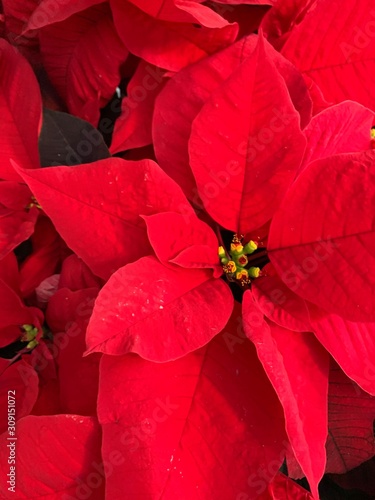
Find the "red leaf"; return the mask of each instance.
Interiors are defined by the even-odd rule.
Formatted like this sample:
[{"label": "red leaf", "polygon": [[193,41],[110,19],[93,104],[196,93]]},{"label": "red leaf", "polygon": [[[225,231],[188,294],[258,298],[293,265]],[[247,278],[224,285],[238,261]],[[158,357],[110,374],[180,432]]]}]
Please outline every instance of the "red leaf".
[{"label": "red leaf", "polygon": [[107,354],[121,355],[130,352],[134,352],[151,361],[163,362],[176,359],[204,345],[223,329],[229,318],[233,308],[233,298],[229,288],[222,280],[211,278],[212,273],[206,270],[165,267],[153,257],[145,257],[120,269],[111,277],[98,296],[88,328],[87,335],[88,353],[98,351]]},{"label": "red leaf", "polygon": [[53,333],[63,332],[69,329],[73,326],[75,327],[75,336],[80,336],[82,328],[74,323],[76,319],[87,320],[90,318],[94,302],[94,297],[96,297],[97,291],[96,289],[90,289],[75,291],[73,292],[65,288],[58,290],[54,296],[49,301],[46,313],[46,320]]},{"label": "red leaf", "polygon": [[373,422],[375,418],[375,399],[364,392],[343,374],[344,373],[333,363],[330,374],[329,397],[329,434],[327,442],[327,467],[326,472],[343,473],[359,465],[372,457],[375,453],[375,445],[373,431]]},{"label": "red leaf", "polygon": [[326,99],[337,103],[347,99],[351,99],[371,108],[373,107],[375,96],[372,74],[375,69],[375,47],[373,43],[374,31],[374,20],[375,12],[371,0],[365,0],[359,4],[354,0],[350,0],[344,4],[333,2],[313,2],[317,5],[309,11],[299,23],[295,25],[282,49],[282,53],[304,73],[308,74],[319,86],[322,90]]},{"label": "red leaf", "polygon": [[266,493],[258,497],[257,496],[257,500],[312,500],[313,498],[308,491],[301,487],[291,479],[279,472],[268,486]]},{"label": "red leaf", "polygon": [[34,74],[28,63],[16,50],[4,40],[0,40],[0,107],[1,121],[0,148],[2,152],[0,167],[0,179],[20,181],[20,177],[14,170],[10,160],[15,161],[23,167],[29,169],[39,167],[38,138],[38,133],[41,123],[42,105],[39,87]]},{"label": "red leaf", "polygon": [[2,5],[4,13],[5,27],[5,35],[3,38],[7,39],[11,44],[17,46],[17,49],[35,66],[40,64],[39,43],[37,33],[33,31],[23,35],[25,28],[30,17],[38,4],[38,0],[2,0]]},{"label": "red leaf", "polygon": [[318,86],[308,75],[304,74],[303,78],[308,88],[310,98],[311,98],[313,105],[312,115],[314,116],[332,105],[332,103],[327,102],[324,97],[321,90]]},{"label": "red leaf", "polygon": [[[176,71],[229,45],[235,40],[239,27],[235,24],[217,28],[196,27],[187,23],[174,23],[156,19],[143,12],[132,4],[121,0],[111,0],[110,2],[117,31],[125,45],[131,53],[158,67]],[[138,30],[141,25],[143,30]]]},{"label": "red leaf", "polygon": [[114,154],[129,149],[142,147],[152,143],[152,119],[156,97],[162,88],[164,83],[163,78],[163,71],[143,61],[141,61],[134,75],[127,86],[127,96],[122,100],[120,117],[116,121],[110,150]]},{"label": "red leaf", "polygon": [[[232,76],[215,91],[194,120],[189,143],[189,153],[193,172],[197,183],[199,194],[209,214],[225,228],[243,234],[258,228],[269,220],[280,203],[300,164],[305,147],[305,140],[300,130],[299,116],[292,103],[285,82],[265,52],[262,39],[260,39],[256,50],[238,69]],[[217,185],[213,185],[211,178],[215,178]]]},{"label": "red leaf", "polygon": [[315,8],[318,0],[284,0],[282,1],[276,2],[272,9],[270,9],[264,18],[261,27],[264,31],[267,38],[277,50],[281,50],[294,27],[301,23],[307,13]]},{"label": "red leaf", "polygon": [[69,312],[64,318],[64,323],[67,319],[64,329],[59,329],[58,333],[54,335],[54,344],[57,349],[56,360],[58,368],[60,401],[62,413],[70,413],[82,415],[96,415],[96,404],[98,388],[99,366],[100,354],[82,358],[86,347],[85,338],[87,327],[98,291],[94,288],[73,292],[66,289],[61,289],[51,298],[48,310],[49,319],[64,308],[68,308]]},{"label": "red leaf", "polygon": [[67,288],[72,291],[76,291],[88,288],[96,287],[99,289],[101,286],[101,280],[94,276],[90,270],[79,257],[74,254],[67,257],[62,264],[62,266],[59,283],[59,288]]},{"label": "red leaf", "polygon": [[22,263],[20,267],[21,291],[23,297],[28,297],[34,293],[35,289],[39,286],[42,281],[54,274],[62,259],[63,252],[66,248],[64,243],[56,231],[50,220],[46,216],[38,218],[33,235],[31,236],[32,252]]},{"label": "red leaf", "polygon": [[214,232],[210,227],[195,216],[187,217],[173,212],[156,214],[145,218],[146,222],[149,240],[159,260],[164,263],[171,262],[186,268],[212,268],[214,271],[214,277],[219,278],[223,273],[218,256],[218,241]]},{"label": "red leaf", "polygon": [[41,0],[39,4],[31,16],[25,31],[41,28],[50,24],[56,23],[64,20],[77,13],[103,2],[103,0],[75,0],[74,2],[70,0],[61,0],[56,4],[56,0]]},{"label": "red leaf", "polygon": [[18,294],[19,294],[19,279],[17,258],[13,252],[11,252],[5,257],[0,260],[0,280],[4,282]]},{"label": "red leaf", "polygon": [[30,190],[25,186],[14,182],[0,181],[0,260],[7,255],[21,243],[30,237],[33,232],[38,215],[38,210],[36,207],[28,208],[32,200]]},{"label": "red leaf", "polygon": [[39,391],[38,398],[32,410],[31,414],[41,416],[54,415],[62,413],[60,406],[59,393],[59,387],[57,378],[47,379],[47,381],[39,384]]},{"label": "red leaf", "polygon": [[[104,479],[101,473],[101,462],[100,447],[101,443],[100,428],[95,418],[72,415],[57,415],[53,416],[28,416],[18,421],[16,433],[18,438],[15,445],[16,455],[16,496],[9,497],[7,481],[2,481],[0,485],[0,494],[2,498],[14,498],[18,500],[36,500],[42,498],[46,500],[57,500],[67,498],[80,498],[89,492],[90,500],[102,500],[104,496]],[[3,470],[9,470],[8,459],[10,448],[6,446],[13,441],[7,440],[9,433],[4,433],[0,438],[1,443],[0,452],[0,462]]]},{"label": "red leaf", "polygon": [[308,480],[314,497],[319,498],[317,486],[324,473],[326,460],[325,449],[325,444],[327,433],[327,401],[329,358],[327,354],[311,333],[294,333],[264,320],[263,315],[256,305],[250,291],[244,294],[243,309],[244,330],[247,336],[252,340],[256,347],[258,356],[283,405],[286,422],[286,430],[294,453],[302,469]]},{"label": "red leaf", "polygon": [[108,4],[103,4],[91,8],[75,15],[64,21],[45,28],[41,31],[40,36],[41,51],[45,68],[53,84],[65,101],[71,113],[96,125],[100,115],[100,108],[104,107],[113,95],[120,80],[120,66],[125,60],[128,54],[115,30]]},{"label": "red leaf", "polygon": [[213,10],[195,0],[158,0],[154,1],[142,0],[130,0],[131,3],[149,15],[158,19],[171,22],[190,23],[199,23],[203,26],[211,28],[220,28],[229,24],[220,15]]},{"label": "red leaf", "polygon": [[337,314],[352,321],[371,321],[375,319],[375,311],[373,306],[375,298],[375,245],[375,236],[373,229],[375,222],[375,175],[373,167],[375,152],[369,152],[338,155],[313,162],[298,178],[288,191],[282,205],[274,217],[271,225],[268,243],[269,256],[279,275],[292,291],[330,312]]},{"label": "red leaf", "polygon": [[[24,324],[35,324],[35,326],[39,326],[39,311],[34,308],[25,306],[15,291],[10,288],[7,284],[0,280],[0,328],[3,328],[11,326],[15,326],[19,327]],[[21,331],[19,329],[16,337],[16,330],[12,330],[7,333],[11,334],[12,339],[11,340],[7,337],[0,337],[0,347],[3,347],[12,341],[16,340],[21,335]]]},{"label": "red leaf", "polygon": [[270,7],[269,5],[253,4],[255,5],[240,3],[242,4],[227,4],[221,5],[211,0],[205,4],[212,7],[215,11],[219,13],[229,22],[237,22],[239,26],[238,40],[244,37],[258,32],[262,19]]},{"label": "red leaf", "polygon": [[253,297],[257,305],[264,315],[273,322],[284,328],[294,331],[301,332],[311,331],[309,311],[306,303],[303,299],[292,292],[279,277],[275,272],[272,265],[267,265],[262,271],[267,275],[253,281],[252,286]]},{"label": "red leaf", "polygon": [[215,0],[215,2],[220,4],[237,5],[243,4],[252,5],[274,5],[276,0]]},{"label": "red leaf", "polygon": [[[35,370],[24,360],[20,360],[7,367],[4,371],[0,370],[0,397],[1,405],[4,410],[8,407],[8,411],[3,411],[0,417],[0,433],[6,432],[9,437],[13,435],[8,433],[8,425],[18,427],[18,420],[24,416],[29,415],[37,399],[38,393],[38,376]],[[15,418],[8,419],[8,413]],[[13,432],[15,430],[9,429]]]},{"label": "red leaf", "polygon": [[[99,418],[103,429],[103,459],[107,460],[115,448],[123,455],[123,462],[107,474],[107,494],[109,498],[119,498],[124,490],[130,498],[153,498],[189,500],[193,498],[255,498],[260,489],[264,490],[281,465],[287,445],[281,408],[250,343],[242,337],[242,344],[230,353],[221,336],[217,336],[207,347],[174,362],[157,364],[129,355],[120,357],[104,356],[102,361],[98,405]],[[235,332],[235,320],[229,329]]]},{"label": "red leaf", "polygon": [[[163,169],[177,182],[192,201],[203,208],[199,199],[194,177],[189,164],[188,145],[193,120],[198,114],[204,104],[213,92],[240,67],[245,60],[253,54],[257,43],[257,37],[252,36],[245,38],[216,54],[184,69],[171,78],[159,95],[156,100],[153,122],[153,134],[155,153]],[[311,104],[306,87],[300,74],[288,61],[283,58],[266,43],[265,47],[267,56],[271,58],[287,84],[294,105],[301,115],[301,123],[307,124],[311,115]],[[214,175],[209,181],[215,186],[219,183]]]},{"label": "red leaf", "polygon": [[152,252],[147,236],[146,225],[138,214],[149,215],[164,211],[173,210],[188,214],[193,212],[181,190],[153,161],[147,160],[136,162],[126,161],[119,158],[112,158],[74,167],[57,167],[40,169],[32,172],[24,170],[20,172],[60,234],[67,244],[90,268],[94,273],[107,279],[117,268]]},{"label": "red leaf", "polygon": [[374,361],[375,357],[375,323],[363,322],[350,322],[337,315],[317,313],[310,308],[311,318],[312,330],[320,342],[332,356],[340,366],[347,376],[354,380],[363,389],[373,395],[375,395],[375,366]]},{"label": "red leaf", "polygon": [[302,164],[302,168],[314,160],[328,157],[335,154],[364,151],[369,149],[370,145],[370,131],[374,118],[374,113],[370,110],[354,102],[347,101],[328,108],[312,118],[308,126],[304,129],[304,133],[307,139],[307,146]]}]

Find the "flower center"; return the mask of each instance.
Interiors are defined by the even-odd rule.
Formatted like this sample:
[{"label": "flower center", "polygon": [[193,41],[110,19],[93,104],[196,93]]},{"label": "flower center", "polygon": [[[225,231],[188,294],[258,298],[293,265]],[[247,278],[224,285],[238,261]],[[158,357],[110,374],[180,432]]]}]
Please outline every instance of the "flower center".
[{"label": "flower center", "polygon": [[39,342],[36,339],[38,332],[38,328],[33,325],[26,324],[21,327],[23,334],[21,338],[22,343],[23,342],[28,342],[26,348],[28,349],[32,349],[37,346]]},{"label": "flower center", "polygon": [[244,245],[243,242],[243,235],[239,236],[234,234],[228,253],[223,246],[219,246],[218,253],[223,270],[229,282],[236,282],[243,287],[251,284],[251,280],[261,276],[261,270],[258,266],[254,265],[258,259],[254,259],[255,256],[264,257],[265,253],[262,251],[253,255],[258,250],[258,246],[255,242],[251,240]]}]

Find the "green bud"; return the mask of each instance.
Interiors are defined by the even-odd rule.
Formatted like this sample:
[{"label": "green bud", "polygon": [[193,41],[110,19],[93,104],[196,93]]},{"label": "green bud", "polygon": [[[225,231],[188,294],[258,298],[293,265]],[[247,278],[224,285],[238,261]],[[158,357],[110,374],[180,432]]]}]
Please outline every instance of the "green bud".
[{"label": "green bud", "polygon": [[244,247],[244,253],[251,255],[256,249],[257,251],[258,245],[252,240],[250,240]]}]

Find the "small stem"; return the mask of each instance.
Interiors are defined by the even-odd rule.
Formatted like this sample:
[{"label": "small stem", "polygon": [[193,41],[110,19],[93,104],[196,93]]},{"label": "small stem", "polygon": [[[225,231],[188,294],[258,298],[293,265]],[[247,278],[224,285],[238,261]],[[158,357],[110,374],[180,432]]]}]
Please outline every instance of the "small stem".
[{"label": "small stem", "polygon": [[219,242],[219,246],[223,246],[225,249],[225,247],[220,230],[219,225],[216,225],[215,228],[215,232],[217,236]]},{"label": "small stem", "polygon": [[248,263],[254,262],[254,261],[266,256],[267,256],[267,249],[260,251],[253,254],[249,256],[248,257]]}]

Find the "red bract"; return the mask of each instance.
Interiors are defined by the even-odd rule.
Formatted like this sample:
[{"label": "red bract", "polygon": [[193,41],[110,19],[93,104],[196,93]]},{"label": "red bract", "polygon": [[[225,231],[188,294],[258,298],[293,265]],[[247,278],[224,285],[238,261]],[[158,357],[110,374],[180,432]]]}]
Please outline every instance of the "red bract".
[{"label": "red bract", "polygon": [[[281,463],[288,443],[285,437],[282,413],[276,397],[256,357],[255,351],[247,340],[230,352],[223,337],[219,335],[207,347],[177,361],[161,364],[150,363],[135,356],[102,357],[98,410],[103,430],[103,457],[107,461],[113,449],[120,450],[124,462],[107,476],[107,496],[118,499],[124,489],[131,498],[179,498],[188,500],[198,495],[202,498],[255,498],[259,492],[259,482],[265,490]],[[237,312],[226,329],[227,333],[237,334]]]},{"label": "red bract", "polygon": [[2,119],[2,131],[0,139],[0,146],[2,153],[0,165],[0,178],[13,181],[21,181],[20,177],[14,170],[10,160],[15,161],[24,168],[32,169],[39,166],[38,142],[38,134],[41,124],[42,105],[40,91],[35,77],[31,68],[28,63],[13,47],[3,40],[0,40],[0,107]]},{"label": "red bract", "polygon": [[[54,340],[59,350],[55,357],[59,374],[59,389],[61,412],[82,415],[96,415],[96,404],[98,387],[99,365],[100,356],[96,355],[85,358],[81,357],[86,348],[85,339],[86,329],[98,291],[96,288],[87,289],[73,292],[65,288],[58,291],[50,300],[47,311],[47,321],[58,328],[52,328],[54,333],[58,335],[60,341]],[[62,320],[65,324],[55,325]],[[62,309],[66,310],[63,317]]]},{"label": "red bract", "polygon": [[[1,469],[8,472],[10,447],[15,448],[17,466],[15,494],[5,481],[0,486],[0,497],[60,499],[84,498],[172,500],[306,500],[327,498],[325,473],[343,473],[374,456],[375,335],[375,219],[375,138],[371,70],[373,63],[374,14],[370,1],[337,3],[327,0],[107,0],[3,0],[0,29],[0,91],[2,121],[0,181],[0,406],[5,408],[8,395],[16,391],[16,436],[3,413],[0,457]],[[291,479],[305,477],[311,486],[311,495]]]},{"label": "red bract", "polygon": [[58,267],[61,262],[64,255],[68,250],[49,219],[44,216],[40,216],[35,226],[34,232],[30,239],[32,247],[32,253],[24,261],[20,267],[20,285],[22,296],[31,298],[35,290],[40,284],[44,280],[52,276],[57,271]]},{"label": "red bract", "polygon": [[73,168],[67,167],[56,167],[37,170],[31,174],[25,170],[19,170],[23,177],[65,241],[90,268],[96,275],[107,278],[119,267],[144,255],[152,253],[147,237],[146,225],[139,215],[150,215],[162,211],[173,210],[184,213],[191,213],[192,211],[180,189],[154,162],[147,160],[136,162],[125,161],[119,158],[112,158]]},{"label": "red bract", "polygon": [[[168,82],[156,100],[153,122],[153,136],[155,152],[160,165],[171,177],[177,181],[189,198],[197,205],[201,205],[193,173],[190,166],[188,146],[193,122],[212,93],[222,85],[253,53],[257,44],[257,37],[250,36],[232,45],[226,49],[179,72]],[[266,59],[271,60],[286,83],[294,106],[299,112],[301,116],[301,124],[305,127],[311,116],[311,102],[305,85],[301,76],[291,64],[272,49],[270,45],[265,42]],[[205,187],[207,191],[218,183],[214,168],[211,177]],[[286,106],[289,101],[285,94],[284,88],[282,107]],[[208,192],[206,198],[216,198],[217,193]],[[215,130],[219,125],[222,129],[224,122],[215,123]],[[242,130],[237,130],[232,122],[236,134],[240,134]],[[278,98],[273,107],[279,107]],[[246,149],[242,156],[246,161]],[[277,77],[280,87],[284,87]],[[235,111],[235,107],[232,111],[232,118]],[[259,145],[266,148],[267,144]],[[249,68],[249,75],[253,71]],[[205,130],[204,135],[209,131]]]},{"label": "red bract", "polygon": [[[239,29],[236,24],[231,25],[227,24],[219,28],[207,28],[200,25],[196,26],[189,23],[178,23],[160,20],[150,16],[139,9],[132,4],[121,0],[112,0],[110,2],[117,31],[123,42],[130,52],[150,63],[169,70],[176,71],[191,63],[196,61],[231,44],[236,38]],[[141,33],[138,28],[141,24],[143,28]]]},{"label": "red bract", "polygon": [[214,277],[220,277],[223,272],[218,260],[217,249],[217,237],[211,228],[206,224],[194,216],[187,217],[180,214],[170,212],[166,213],[157,214],[153,216],[145,217],[149,240],[159,260],[164,263],[169,262],[188,268],[210,268],[214,269]]},{"label": "red bract", "polygon": [[88,353],[96,351],[118,355],[134,351],[149,360],[163,362],[176,359],[204,345],[223,329],[229,318],[233,308],[233,298],[227,285],[221,280],[212,278],[212,272],[204,269],[184,269],[177,266],[166,267],[153,257],[145,257],[133,263],[119,269],[109,280],[98,296],[88,329],[87,336]]},{"label": "red bract", "polygon": [[[13,409],[9,412],[14,418],[14,428],[17,424],[17,421],[23,417],[29,415],[37,399],[38,393],[38,376],[35,370],[23,358],[22,360],[10,365],[6,360],[1,360],[0,369],[0,374],[1,378],[0,385],[0,401],[7,401],[14,403],[9,406]],[[8,430],[8,424],[7,412],[3,412],[0,419],[0,434]],[[11,393],[8,392],[10,387],[12,387]],[[12,398],[8,398],[8,395],[13,396]]]},{"label": "red bract", "polygon": [[278,473],[273,480],[268,486],[267,491],[263,494],[257,497],[260,500],[312,500],[313,497],[304,489],[299,486],[293,481],[282,474]]},{"label": "red bract", "polygon": [[[99,109],[109,101],[113,94],[120,79],[120,66],[125,60],[127,56],[127,51],[118,37],[115,30],[108,5],[102,4],[81,12],[59,23],[54,24],[41,30],[40,35],[41,50],[44,66],[51,81],[64,99],[70,112],[96,125],[99,119]],[[106,56],[111,50],[111,57]],[[94,52],[91,47],[96,47]]]},{"label": "red bract", "polygon": [[373,5],[370,0],[365,0],[359,5],[353,0],[346,1],[345,6],[338,3],[324,0],[319,2],[302,2],[304,9],[300,14],[293,10],[292,28],[281,50],[284,56],[296,65],[302,72],[307,74],[319,85],[327,99],[336,103],[348,99],[353,99],[369,107],[373,106],[375,95],[371,78],[374,53],[374,14]]},{"label": "red bract", "polygon": [[154,0],[150,1],[146,0],[128,0],[133,4],[151,16],[161,20],[174,22],[189,23],[199,23],[203,26],[211,28],[219,28],[224,26],[228,23],[219,15],[216,12],[194,0]]},{"label": "red bract", "polygon": [[79,12],[89,8],[97,4],[102,3],[102,0],[75,0],[77,1],[65,0],[61,1],[57,4],[52,0],[41,0],[36,7],[27,24],[24,29],[25,31],[42,28],[47,25],[62,21]]},{"label": "red bract", "polygon": [[330,107],[315,116],[304,130],[307,141],[307,145],[301,168],[302,169],[314,160],[324,158],[336,154],[354,152],[360,152],[369,149],[369,131],[374,120],[374,112],[352,101],[347,101],[334,106]]},{"label": "red bract", "polygon": [[[100,472],[100,428],[95,418],[72,415],[56,415],[52,416],[26,416],[18,422],[17,433],[18,439],[15,446],[17,457],[17,499],[43,498],[48,499],[70,497],[77,498],[89,490],[90,496],[93,500],[102,500],[104,492],[104,480]],[[0,436],[1,447],[0,454],[0,463],[5,464],[9,455],[9,447],[8,432]],[[3,498],[9,498],[8,484],[3,480],[0,485],[0,493]],[[100,478],[91,489],[85,484],[90,474]],[[74,449],[74,460],[71,458]]]},{"label": "red bract", "polygon": [[373,308],[374,296],[375,270],[371,264],[375,257],[374,250],[375,236],[373,231],[375,210],[374,199],[375,181],[373,167],[375,156],[373,152],[369,152],[334,156],[313,162],[301,175],[289,190],[280,208],[275,215],[271,224],[268,246],[270,258],[283,281],[300,296],[329,311],[337,313],[350,320],[373,321],[375,313]]},{"label": "red bract", "polygon": [[38,36],[34,31],[28,32],[26,36],[22,35],[27,25],[28,20],[38,4],[38,0],[2,0],[2,9],[4,13],[4,17],[5,31],[4,36],[11,44],[15,44],[22,54],[23,54],[30,60],[31,64],[36,65],[40,64],[39,43]]},{"label": "red bract", "polygon": [[152,143],[152,135],[151,131],[154,106],[156,97],[161,90],[166,80],[164,77],[165,72],[150,64],[141,61],[127,87],[127,96],[123,99],[121,107],[121,114],[119,118],[116,122],[111,145],[111,152],[116,153],[123,150],[142,147]]},{"label": "red bract", "polygon": [[0,346],[3,347],[16,340],[21,336],[20,326],[24,324],[40,327],[40,323],[43,319],[41,312],[37,308],[25,306],[19,296],[11,287],[1,280],[0,281],[0,291],[1,307],[2,313],[0,319]]},{"label": "red bract", "polygon": [[[191,167],[197,183],[198,191],[207,211],[219,224],[232,231],[244,234],[260,227],[270,219],[292,181],[299,166],[305,147],[305,140],[300,129],[299,116],[292,103],[285,82],[270,59],[265,52],[262,38],[254,52],[217,90],[213,92],[193,122],[189,143],[189,152]],[[214,191],[207,189],[214,178],[220,187]]]},{"label": "red bract", "polygon": [[[329,356],[311,333],[294,333],[264,320],[263,315],[257,307],[250,292],[246,292],[244,297],[243,310],[244,330],[256,347],[258,356],[279,397],[284,409],[287,433],[294,453],[302,469],[308,480],[314,497],[318,497],[318,484],[324,473],[325,467],[325,445],[327,430],[327,412],[326,407],[328,384]],[[309,376],[310,372],[315,374],[313,380]]]},{"label": "red bract", "polygon": [[0,181],[0,258],[5,256],[21,243],[27,239],[33,232],[38,215],[38,209],[33,204],[31,192],[27,187],[16,182],[9,181]]}]

